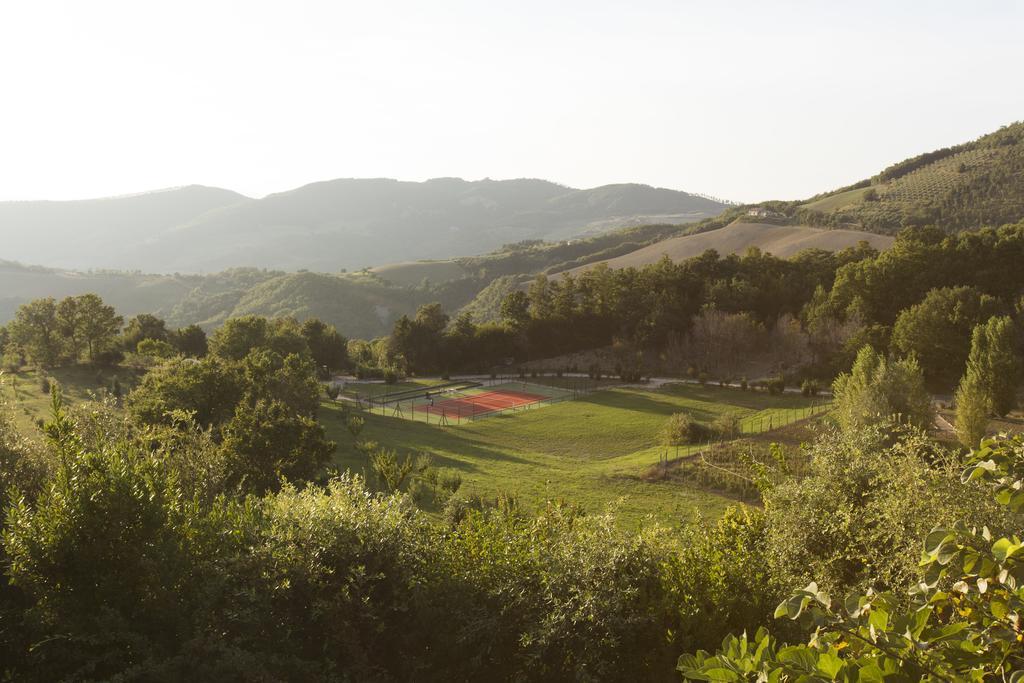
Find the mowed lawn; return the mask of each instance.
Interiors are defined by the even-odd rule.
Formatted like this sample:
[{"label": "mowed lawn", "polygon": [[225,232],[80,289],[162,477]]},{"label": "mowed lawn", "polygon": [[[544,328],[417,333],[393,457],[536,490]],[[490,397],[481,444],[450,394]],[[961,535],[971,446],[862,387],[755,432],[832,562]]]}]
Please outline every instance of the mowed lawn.
[{"label": "mowed lawn", "polygon": [[[725,412],[743,415],[745,428],[754,420],[781,422],[783,416],[792,421],[813,402],[800,396],[772,397],[762,393],[693,385],[675,385],[661,390],[613,389],[596,392],[583,398],[525,412],[502,415],[447,427],[364,413],[366,424],[361,436],[402,453],[429,453],[437,467],[457,470],[463,478],[463,492],[493,495],[502,492],[517,494],[524,503],[538,505],[544,501],[561,499],[582,505],[589,513],[598,513],[614,504],[626,522],[635,525],[649,515],[673,527],[691,519],[698,510],[707,517],[716,518],[732,501],[720,495],[674,483],[648,482],[639,477],[643,470],[657,462],[658,434],[668,416],[684,410],[700,421],[710,422]],[[362,456],[351,447],[351,439],[340,420],[338,406],[325,403],[321,419],[330,436],[339,443],[337,465],[362,473],[366,467]]]}]

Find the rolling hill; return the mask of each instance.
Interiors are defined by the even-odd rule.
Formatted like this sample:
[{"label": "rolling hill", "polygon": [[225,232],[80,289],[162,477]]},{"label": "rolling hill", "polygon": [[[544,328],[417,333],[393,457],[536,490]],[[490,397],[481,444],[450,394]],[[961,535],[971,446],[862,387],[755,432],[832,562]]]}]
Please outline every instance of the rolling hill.
[{"label": "rolling hill", "polygon": [[0,233],[6,237],[2,257],[26,263],[43,263],[64,268],[129,270],[158,273],[214,272],[238,266],[292,270],[307,269],[332,272],[412,259],[448,258],[488,252],[503,245],[526,240],[561,240],[583,234],[594,234],[625,225],[655,222],[688,223],[721,213],[725,204],[683,192],[629,184],[579,190],[540,180],[474,181],[446,178],[419,183],[382,179],[342,179],[315,183],[255,200],[224,190],[196,186],[134,196],[71,202],[0,202]]},{"label": "rolling hill", "polygon": [[675,262],[698,256],[711,248],[723,255],[744,253],[752,247],[781,258],[788,258],[805,249],[820,249],[830,251],[838,251],[865,241],[881,251],[893,243],[893,237],[860,231],[840,229],[829,230],[804,226],[779,225],[738,220],[723,228],[691,235],[683,235],[659,241],[623,255],[567,270],[561,273],[577,273],[601,263],[613,268],[638,267],[656,262],[666,255]]},{"label": "rolling hill", "polygon": [[40,263],[59,268],[96,269],[151,270],[141,263],[128,264],[126,252],[148,243],[153,237],[209,211],[253,200],[232,191],[196,185],[127,196],[73,201],[16,201],[0,202],[0,235],[3,239],[0,258],[27,263]]},{"label": "rolling hill", "polygon": [[1018,122],[970,142],[926,153],[894,164],[873,177],[844,188],[784,207],[784,211],[798,221],[810,224],[834,227],[851,227],[890,234],[906,226],[933,225],[948,232],[1010,223],[1024,216],[1024,122]]}]

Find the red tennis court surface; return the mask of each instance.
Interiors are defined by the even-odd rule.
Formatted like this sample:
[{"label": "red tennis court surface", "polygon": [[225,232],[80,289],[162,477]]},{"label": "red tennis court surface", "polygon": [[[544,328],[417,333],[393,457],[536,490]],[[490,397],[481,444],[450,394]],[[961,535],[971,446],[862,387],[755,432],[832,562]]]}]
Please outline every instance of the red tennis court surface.
[{"label": "red tennis court surface", "polygon": [[433,405],[421,404],[415,406],[415,410],[433,415],[445,415],[450,418],[461,417],[471,417],[482,414],[536,403],[551,398],[543,395],[507,390],[494,390],[473,395],[434,401]]}]

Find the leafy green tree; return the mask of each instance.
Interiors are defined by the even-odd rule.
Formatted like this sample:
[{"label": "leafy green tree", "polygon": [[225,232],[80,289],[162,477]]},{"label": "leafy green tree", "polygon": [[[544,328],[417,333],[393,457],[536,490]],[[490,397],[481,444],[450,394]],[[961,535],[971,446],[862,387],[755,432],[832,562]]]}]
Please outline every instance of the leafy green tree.
[{"label": "leafy green tree", "polygon": [[84,346],[84,341],[82,337],[83,317],[84,313],[81,298],[74,296],[69,296],[58,302],[56,312],[59,333],[63,337],[65,354],[73,361],[77,361],[81,357]]},{"label": "leafy green tree", "polygon": [[896,416],[902,421],[922,428],[930,425],[934,414],[931,398],[924,386],[923,375],[914,357],[896,360],[886,359],[869,346],[864,346],[859,352],[851,372],[841,374],[832,385],[838,423],[845,429],[854,429]]},{"label": "leafy green tree", "polygon": [[523,327],[529,319],[529,300],[526,293],[520,290],[516,290],[509,293],[502,302],[500,311],[501,319],[515,329]]},{"label": "leafy green tree", "polygon": [[122,338],[122,345],[126,351],[135,352],[139,343],[146,339],[152,339],[160,341],[169,341],[170,334],[163,319],[148,313],[142,313],[129,320],[125,328]]},{"label": "leafy green tree", "polygon": [[896,321],[892,336],[893,347],[905,355],[915,354],[929,385],[945,388],[953,385],[963,372],[970,348],[972,329],[998,312],[1000,307],[996,299],[972,287],[948,287],[930,290],[921,302],[902,311]]},{"label": "leafy green tree", "polygon": [[169,340],[179,352],[186,356],[196,358],[202,358],[207,354],[208,348],[208,343],[207,336],[204,330],[197,325],[193,324],[179,329],[174,332],[170,335]]},{"label": "leafy green tree", "polygon": [[347,349],[348,341],[331,325],[325,323],[317,318],[309,318],[302,323],[301,332],[307,344],[314,361],[318,367],[324,367],[331,371],[337,371],[346,368],[349,363]]},{"label": "leafy green tree", "polygon": [[77,297],[78,321],[78,335],[86,347],[87,355],[90,361],[95,361],[101,351],[113,346],[123,323],[123,318],[116,314],[114,307],[104,304],[100,297],[94,294],[85,294]]},{"label": "leafy green tree", "polygon": [[296,413],[289,405],[279,400],[258,399],[254,402],[245,401],[239,403],[231,420],[222,426],[222,448],[231,473],[230,482],[259,493],[279,488],[282,479],[294,481],[307,481],[314,478],[328,463],[336,445],[325,438],[323,427],[313,418]]},{"label": "leafy green tree", "polygon": [[272,350],[283,356],[291,354],[309,354],[310,350],[299,325],[293,318],[282,318],[271,320],[258,316],[251,315],[229,319],[213,333],[209,343],[209,352],[228,360],[240,360],[256,349],[263,348]]},{"label": "leafy green tree", "polygon": [[987,322],[976,327],[972,335],[972,344],[968,362],[968,372],[973,372],[980,386],[988,396],[991,410],[994,414],[1001,416],[1006,415],[1016,404],[1016,393],[1020,376],[1020,361],[1017,355],[1017,339],[1012,319],[1006,316],[990,318]]},{"label": "leafy green tree", "polygon": [[447,357],[445,332],[449,319],[438,302],[421,306],[413,319],[403,316],[396,322],[388,342],[390,356],[404,358],[410,370],[423,372],[440,370],[441,362]]},{"label": "leafy green tree", "polygon": [[977,367],[969,362],[968,368],[955,394],[956,416],[956,432],[961,444],[968,448],[974,448],[986,434],[992,411],[992,404],[991,393]]},{"label": "leafy green tree", "polygon": [[33,362],[44,367],[53,366],[59,358],[61,349],[60,323],[57,316],[57,305],[53,297],[34,300],[19,307],[13,321],[8,325],[11,341],[19,345]]},{"label": "leafy green tree", "polygon": [[177,354],[177,350],[174,346],[167,342],[154,339],[143,339],[137,346],[137,353],[142,356],[146,356],[157,359],[167,359],[172,358]]}]

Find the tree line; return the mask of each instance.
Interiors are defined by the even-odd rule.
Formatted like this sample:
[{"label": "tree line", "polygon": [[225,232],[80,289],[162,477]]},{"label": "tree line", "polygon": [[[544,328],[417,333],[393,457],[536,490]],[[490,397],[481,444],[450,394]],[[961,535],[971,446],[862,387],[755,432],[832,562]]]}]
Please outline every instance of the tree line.
[{"label": "tree line", "polygon": [[[206,331],[194,324],[175,329],[168,328],[166,321],[153,314],[141,313],[127,321],[97,295],[89,293],[57,300],[51,297],[33,300],[19,307],[12,321],[0,328],[0,357],[3,367],[14,370],[30,362],[42,368],[82,362],[105,365],[115,365],[131,358],[165,359],[176,357],[202,358],[207,355],[210,343]],[[320,373],[344,370],[349,366],[348,340],[332,326],[316,318],[309,318],[300,323],[293,318],[268,319],[258,316],[244,316],[228,320],[218,331],[217,342],[227,354],[239,354],[223,345],[235,344],[240,348],[268,344],[281,351],[307,354]]]},{"label": "tree line", "polygon": [[601,265],[577,275],[537,276],[528,286],[508,292],[501,304],[499,322],[477,324],[467,311],[451,317],[437,304],[422,305],[415,316],[401,316],[388,338],[364,343],[358,363],[413,373],[476,371],[597,348],[626,350],[618,355],[618,371],[638,364],[648,373],[674,374],[673,359],[717,379],[737,379],[756,352],[772,351],[780,368],[800,368],[795,379],[813,378],[824,383],[850,368],[860,348],[867,343],[882,353],[916,357],[931,391],[952,391],[965,371],[974,328],[994,317],[1010,318],[1013,354],[1022,356],[1024,316],[1024,224],[1018,224],[949,236],[931,229],[907,229],[898,236],[892,248],[880,253],[865,244],[834,253],[810,249],[786,260],[753,250],[744,255],[722,256],[713,251],[676,264],[666,258],[650,266],[613,270]]}]

